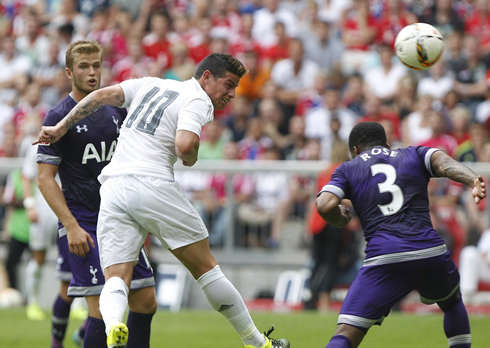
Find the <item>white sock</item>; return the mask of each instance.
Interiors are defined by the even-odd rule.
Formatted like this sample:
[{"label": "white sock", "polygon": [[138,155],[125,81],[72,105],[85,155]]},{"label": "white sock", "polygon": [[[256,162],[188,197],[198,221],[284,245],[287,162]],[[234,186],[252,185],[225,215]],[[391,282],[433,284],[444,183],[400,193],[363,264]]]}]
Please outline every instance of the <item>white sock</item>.
[{"label": "white sock", "polygon": [[39,299],[40,289],[42,274],[42,267],[32,258],[28,263],[26,267],[26,288],[27,300],[29,304],[39,304]]},{"label": "white sock", "polygon": [[256,327],[241,296],[237,290],[221,271],[219,265],[214,268],[203,275],[197,280],[212,307],[226,318],[240,336],[245,345],[251,345],[254,347],[260,348],[264,346],[265,340],[263,336]]},{"label": "white sock", "polygon": [[122,278],[117,277],[113,277],[107,280],[100,295],[99,302],[99,308],[105,324],[106,330],[106,334],[108,334],[112,326],[123,322],[124,315],[128,306],[128,288]]}]

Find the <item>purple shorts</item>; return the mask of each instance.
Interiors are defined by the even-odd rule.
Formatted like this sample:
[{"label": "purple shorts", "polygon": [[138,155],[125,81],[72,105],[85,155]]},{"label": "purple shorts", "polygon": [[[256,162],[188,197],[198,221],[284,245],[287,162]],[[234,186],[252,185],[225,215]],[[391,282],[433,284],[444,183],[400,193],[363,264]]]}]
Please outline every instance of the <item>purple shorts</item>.
[{"label": "purple shorts", "polygon": [[[58,256],[57,267],[58,278],[70,282],[68,290],[68,295],[72,297],[99,296],[105,283],[103,271],[100,265],[99,250],[96,234],[90,231],[87,231],[91,236],[94,241],[95,248],[90,247],[90,251],[83,257],[77,256],[69,251],[69,249],[66,235],[58,238],[59,258]],[[152,269],[145,250],[142,248],[139,255],[139,262],[134,268],[131,289],[137,289],[154,286],[155,283]],[[69,273],[72,277],[68,278]]]},{"label": "purple shorts", "polygon": [[66,236],[61,238],[60,238],[58,233],[56,233],[57,237],[56,241],[58,250],[58,256],[56,262],[56,274],[58,279],[65,282],[70,282],[72,278],[72,272],[69,263],[69,257],[70,251],[66,248],[62,247],[63,243],[67,244],[66,243]]},{"label": "purple shorts", "polygon": [[374,324],[380,325],[395,304],[401,301],[406,295],[415,290],[419,293],[422,302],[426,304],[432,304],[446,300],[459,290],[460,275],[448,252],[440,256],[419,260],[373,266],[366,266],[361,268],[356,278],[352,284],[344,301],[339,315],[338,324],[347,324],[368,330]]}]

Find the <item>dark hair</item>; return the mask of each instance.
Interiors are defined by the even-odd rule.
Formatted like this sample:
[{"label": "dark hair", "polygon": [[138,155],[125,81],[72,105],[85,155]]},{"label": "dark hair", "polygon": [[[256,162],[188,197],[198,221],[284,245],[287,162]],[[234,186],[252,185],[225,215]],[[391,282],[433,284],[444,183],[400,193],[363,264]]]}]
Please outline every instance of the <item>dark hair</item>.
[{"label": "dark hair", "polygon": [[386,146],[387,140],[385,130],[382,125],[376,122],[361,122],[356,125],[352,130],[349,136],[349,149],[352,153],[354,146],[361,152],[376,146]]},{"label": "dark hair", "polygon": [[200,78],[206,70],[210,71],[213,76],[215,80],[224,76],[228,72],[229,72],[238,76],[241,78],[247,71],[244,66],[239,60],[228,54],[222,53],[213,53],[204,58],[198,66],[194,75],[196,79]]}]

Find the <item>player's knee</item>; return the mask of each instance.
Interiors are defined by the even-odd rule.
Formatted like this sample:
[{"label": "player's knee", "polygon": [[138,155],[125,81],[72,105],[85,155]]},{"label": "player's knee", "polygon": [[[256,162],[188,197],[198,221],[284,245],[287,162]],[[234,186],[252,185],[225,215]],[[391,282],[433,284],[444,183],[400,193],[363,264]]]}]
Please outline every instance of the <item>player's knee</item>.
[{"label": "player's knee", "polygon": [[147,314],[152,314],[156,312],[157,310],[157,303],[155,299],[151,299],[149,300],[144,302],[140,302],[129,305],[129,309],[133,312]]},{"label": "player's knee", "polygon": [[126,286],[130,287],[131,281],[133,276],[133,272],[134,264],[132,263],[127,262],[125,263],[124,263],[112,265],[104,269],[104,274],[106,281],[107,282],[110,278],[114,278],[115,277],[120,278],[125,282]]},{"label": "player's knee", "polygon": [[139,313],[151,314],[157,311],[158,304],[156,300],[155,291],[155,287],[148,287],[142,289],[134,290],[130,290],[128,302],[130,310],[134,312]]},{"label": "player's knee", "polygon": [[457,291],[453,294],[447,299],[443,301],[437,302],[437,303],[439,307],[443,312],[447,310],[460,301],[461,301],[461,292],[459,291]]},{"label": "player's knee", "polygon": [[158,304],[156,300],[156,298],[153,290],[153,293],[148,295],[146,298],[146,300],[144,302],[144,307],[140,312],[142,313],[151,314],[156,312],[157,310]]}]

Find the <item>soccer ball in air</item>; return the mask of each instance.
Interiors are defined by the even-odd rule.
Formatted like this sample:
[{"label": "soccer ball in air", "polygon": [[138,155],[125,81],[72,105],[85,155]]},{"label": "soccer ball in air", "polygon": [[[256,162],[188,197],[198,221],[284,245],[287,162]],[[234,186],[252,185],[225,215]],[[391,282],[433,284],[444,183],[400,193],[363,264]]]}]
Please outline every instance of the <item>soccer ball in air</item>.
[{"label": "soccer ball in air", "polygon": [[411,69],[418,70],[426,70],[436,63],[443,53],[444,47],[444,43],[443,38],[439,31],[433,26],[426,23],[416,23],[404,27],[398,34],[395,41],[395,51],[397,56],[404,65]]}]

